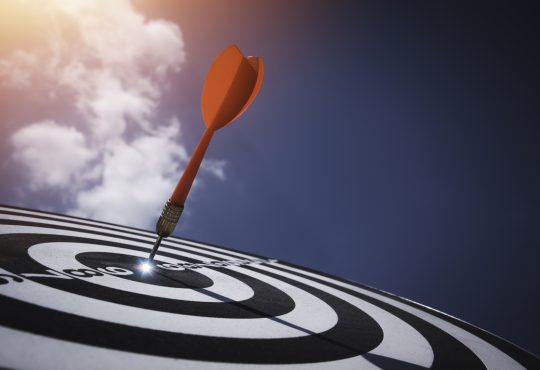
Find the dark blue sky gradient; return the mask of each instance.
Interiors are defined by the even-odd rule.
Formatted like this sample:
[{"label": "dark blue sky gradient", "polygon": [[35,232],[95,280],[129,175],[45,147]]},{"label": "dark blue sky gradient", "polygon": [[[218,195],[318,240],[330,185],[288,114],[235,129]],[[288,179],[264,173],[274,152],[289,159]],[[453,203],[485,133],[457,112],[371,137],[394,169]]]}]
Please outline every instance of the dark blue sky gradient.
[{"label": "dark blue sky gradient", "polygon": [[[187,45],[188,67],[178,76],[180,89],[171,95],[170,108],[186,122],[199,122],[199,96],[208,62],[226,45],[235,41],[245,53],[265,57],[266,79],[259,97],[240,120],[217,134],[208,155],[229,160],[227,183],[209,183],[187,206],[191,212],[178,231],[179,235],[295,262],[377,287],[437,308],[500,335],[536,353],[540,353],[539,326],[538,262],[540,255],[538,141],[539,86],[538,25],[532,9],[525,5],[463,2],[444,4],[424,2],[203,1],[196,13],[186,5],[158,4],[152,13],[177,21],[182,27]],[[198,123],[185,128],[193,147],[203,127]]]}]

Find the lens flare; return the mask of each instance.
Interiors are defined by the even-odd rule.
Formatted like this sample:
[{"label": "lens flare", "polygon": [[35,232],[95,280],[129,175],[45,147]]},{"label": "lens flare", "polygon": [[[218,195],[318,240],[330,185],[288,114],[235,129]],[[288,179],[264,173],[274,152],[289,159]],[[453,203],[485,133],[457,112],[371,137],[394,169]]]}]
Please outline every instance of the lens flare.
[{"label": "lens flare", "polygon": [[150,263],[146,262],[145,262],[140,265],[139,264],[139,269],[144,273],[148,273],[152,271],[153,266]]}]

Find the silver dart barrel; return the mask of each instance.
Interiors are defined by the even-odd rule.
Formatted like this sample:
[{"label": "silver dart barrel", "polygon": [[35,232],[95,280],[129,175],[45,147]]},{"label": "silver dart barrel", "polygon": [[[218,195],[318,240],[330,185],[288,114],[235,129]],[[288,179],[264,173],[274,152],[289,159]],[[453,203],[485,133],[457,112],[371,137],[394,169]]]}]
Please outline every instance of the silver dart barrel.
[{"label": "silver dart barrel", "polygon": [[162,239],[170,236],[173,232],[176,226],[183,211],[184,207],[180,206],[174,204],[169,201],[167,201],[156,224],[156,233],[159,235],[150,254],[148,260],[152,261],[161,243]]}]

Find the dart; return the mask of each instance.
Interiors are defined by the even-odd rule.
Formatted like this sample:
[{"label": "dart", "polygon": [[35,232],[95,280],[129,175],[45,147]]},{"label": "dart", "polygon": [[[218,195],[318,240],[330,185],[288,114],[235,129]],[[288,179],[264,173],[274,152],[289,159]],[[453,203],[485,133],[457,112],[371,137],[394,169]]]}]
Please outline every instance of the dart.
[{"label": "dart", "polygon": [[156,224],[157,239],[147,261],[151,263],[163,239],[171,235],[174,230],[183,211],[186,200],[204,156],[215,131],[219,130],[241,116],[257,96],[262,84],[264,73],[264,67],[262,58],[254,56],[244,56],[236,45],[230,45],[214,60],[207,74],[201,98],[201,107],[205,130],[193,154],[171,196],[165,205]]}]

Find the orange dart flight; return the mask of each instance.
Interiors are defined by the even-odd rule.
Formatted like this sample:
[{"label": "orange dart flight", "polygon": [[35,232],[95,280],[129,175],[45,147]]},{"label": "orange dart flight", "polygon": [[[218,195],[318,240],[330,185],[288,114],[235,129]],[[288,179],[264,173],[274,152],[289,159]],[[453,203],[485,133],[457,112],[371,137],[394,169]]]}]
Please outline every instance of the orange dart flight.
[{"label": "orange dart flight", "polygon": [[205,153],[215,131],[227,125],[243,114],[256,97],[262,85],[264,71],[263,58],[251,56],[244,56],[236,45],[230,45],[213,62],[208,72],[202,94],[202,115],[206,128],[193,154],[172,195],[165,205],[156,225],[157,239],[148,259],[152,261],[163,238],[170,236],[174,230],[183,210],[184,205]]}]

